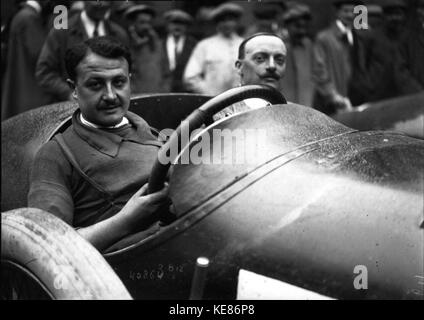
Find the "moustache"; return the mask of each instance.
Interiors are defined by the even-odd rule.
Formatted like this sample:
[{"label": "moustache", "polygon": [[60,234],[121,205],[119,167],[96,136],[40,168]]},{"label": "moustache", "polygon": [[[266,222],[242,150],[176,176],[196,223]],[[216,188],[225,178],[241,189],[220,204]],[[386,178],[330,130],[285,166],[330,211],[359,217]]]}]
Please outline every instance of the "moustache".
[{"label": "moustache", "polygon": [[103,101],[98,105],[98,109],[100,110],[105,109],[111,109],[119,107],[120,107],[123,105],[119,102],[121,101]]},{"label": "moustache", "polygon": [[276,80],[279,80],[280,78],[280,76],[276,73],[268,73],[264,74],[261,78],[263,79],[268,78],[272,78]]}]

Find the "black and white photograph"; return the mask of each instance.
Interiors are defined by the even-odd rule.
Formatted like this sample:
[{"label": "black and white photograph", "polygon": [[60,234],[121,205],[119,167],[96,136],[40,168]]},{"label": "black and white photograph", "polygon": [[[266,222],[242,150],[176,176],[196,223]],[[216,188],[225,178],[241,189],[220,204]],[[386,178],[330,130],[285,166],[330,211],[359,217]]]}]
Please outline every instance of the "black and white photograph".
[{"label": "black and white photograph", "polygon": [[150,304],[166,319],[223,318],[258,319],[267,307],[260,302],[304,300],[424,300],[424,0],[349,0],[137,1],[1,0],[1,300],[123,300],[166,301],[165,305]]}]

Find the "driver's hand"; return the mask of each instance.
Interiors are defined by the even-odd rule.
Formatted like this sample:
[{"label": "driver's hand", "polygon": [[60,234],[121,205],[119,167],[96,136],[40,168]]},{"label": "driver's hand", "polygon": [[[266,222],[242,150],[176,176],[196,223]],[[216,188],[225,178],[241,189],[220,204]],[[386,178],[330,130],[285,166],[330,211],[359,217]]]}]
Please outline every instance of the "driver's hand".
[{"label": "driver's hand", "polygon": [[166,182],[163,189],[155,193],[147,194],[148,188],[148,184],[146,183],[134,194],[118,214],[120,214],[125,221],[126,228],[129,234],[130,233],[142,230],[150,226],[154,222],[159,220],[160,218],[158,211],[165,205],[169,204],[168,192],[169,188]]},{"label": "driver's hand", "polygon": [[351,104],[349,99],[338,94],[336,94],[331,97],[331,103],[334,107],[337,112],[345,111],[350,109],[351,108]]}]

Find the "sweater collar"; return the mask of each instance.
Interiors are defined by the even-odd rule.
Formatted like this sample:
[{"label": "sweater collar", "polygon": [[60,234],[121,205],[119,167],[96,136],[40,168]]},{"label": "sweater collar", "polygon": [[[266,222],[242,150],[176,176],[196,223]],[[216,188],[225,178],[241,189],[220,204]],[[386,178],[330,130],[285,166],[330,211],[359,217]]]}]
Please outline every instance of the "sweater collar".
[{"label": "sweater collar", "polygon": [[161,143],[153,136],[147,123],[147,122],[137,115],[131,112],[127,112],[126,117],[130,125],[132,125],[136,130],[135,134],[130,138],[126,139],[115,133],[114,132],[122,129],[123,127],[107,129],[96,128],[82,123],[80,116],[80,110],[78,109],[72,116],[73,129],[79,137],[85,141],[91,146],[100,152],[115,158],[124,139],[141,144],[152,144],[157,146],[161,146]]}]

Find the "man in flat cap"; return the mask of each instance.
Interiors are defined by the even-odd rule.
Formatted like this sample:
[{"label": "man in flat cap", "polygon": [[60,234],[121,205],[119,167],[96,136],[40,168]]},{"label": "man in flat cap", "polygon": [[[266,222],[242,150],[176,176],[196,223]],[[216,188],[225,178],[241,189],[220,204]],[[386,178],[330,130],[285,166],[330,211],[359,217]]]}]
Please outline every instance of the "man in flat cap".
[{"label": "man in flat cap", "polygon": [[153,27],[153,22],[156,16],[156,11],[151,7],[147,5],[132,5],[125,12],[125,16],[128,22],[128,30],[130,37],[130,49],[133,60],[131,72],[131,90],[132,94],[154,93],[161,92],[169,92],[168,73],[165,63],[165,53],[159,37]]},{"label": "man in flat cap", "polygon": [[193,23],[193,18],[187,13],[179,9],[175,9],[166,12],[164,15],[164,20],[166,21],[167,35],[163,42],[164,50],[166,53],[166,64],[170,74],[170,88],[171,92],[186,92],[188,91],[183,82],[183,74],[189,59],[195,46],[196,46],[197,42],[195,38],[187,34],[188,27]]},{"label": "man in flat cap", "polygon": [[285,3],[283,2],[269,1],[271,2],[260,2],[255,4],[253,10],[253,14],[255,18],[255,23],[248,28],[245,34],[246,37],[250,36],[257,33],[263,32],[278,33],[279,31],[279,25],[278,20],[282,13],[285,8]]},{"label": "man in flat cap", "polygon": [[110,36],[127,45],[129,41],[126,31],[118,25],[106,19],[110,9],[111,1],[84,1],[84,9],[81,13],[74,16],[69,19],[67,29],[58,29],[52,28],[45,42],[37,63],[36,70],[36,77],[39,84],[49,96],[49,102],[52,103],[67,100],[72,100],[72,92],[66,81],[68,77],[64,63],[64,58],[66,50],[70,47],[87,39],[99,36]]},{"label": "man in flat cap", "polygon": [[237,35],[236,30],[239,19],[243,13],[243,9],[239,5],[231,3],[225,3],[212,10],[210,18],[216,23],[217,33],[213,36],[205,39],[199,42],[195,48],[188,62],[184,75],[184,81],[191,91],[214,96],[236,86],[239,81],[234,69],[238,48],[243,39]]},{"label": "man in flat cap", "polygon": [[336,19],[330,27],[318,33],[314,48],[313,71],[313,79],[315,84],[314,105],[315,108],[327,114],[333,114],[340,110],[350,109],[351,105],[348,95],[348,87],[352,71],[351,64],[351,51],[354,45],[353,25],[354,15],[354,7],[363,3],[356,0],[338,0],[333,3],[336,10]]},{"label": "man in flat cap", "polygon": [[402,84],[398,84],[396,69],[398,65],[398,48],[405,35],[406,7],[402,0],[386,0],[381,2],[383,15],[381,25],[358,33],[358,44],[356,47],[357,55],[359,59],[355,59],[352,72],[352,76],[349,87],[349,97],[354,105],[392,98],[400,95]]},{"label": "man in flat cap", "polygon": [[313,89],[312,74],[312,66],[313,44],[308,34],[309,23],[311,19],[311,14],[310,9],[307,5],[295,2],[291,2],[288,6],[287,10],[283,16],[285,26],[289,35],[285,41],[287,48],[287,64],[285,76],[283,79],[283,93],[288,101],[308,106],[312,106]]}]

